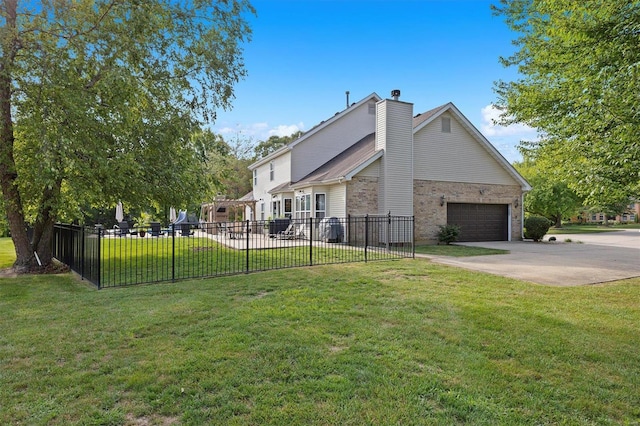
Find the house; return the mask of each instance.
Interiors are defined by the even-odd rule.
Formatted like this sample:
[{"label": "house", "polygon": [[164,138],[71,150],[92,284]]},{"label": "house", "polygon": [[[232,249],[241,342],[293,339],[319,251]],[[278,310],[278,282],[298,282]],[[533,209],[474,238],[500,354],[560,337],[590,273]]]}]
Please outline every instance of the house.
[{"label": "house", "polygon": [[616,215],[615,218],[606,215],[605,213],[601,212],[594,213],[587,209],[578,216],[572,218],[572,222],[589,223],[603,223],[607,220],[613,220],[618,223],[624,224],[631,223],[638,223],[640,216],[640,202],[631,202],[626,208],[625,212],[620,215]]},{"label": "house", "polygon": [[531,187],[491,144],[451,102],[414,116],[413,104],[399,99],[400,90],[393,90],[391,99],[383,99],[373,93],[311,129],[296,140],[250,165],[253,176],[253,199],[256,203],[255,211],[246,210],[251,219],[262,220],[279,217],[308,218],[341,217],[390,213],[396,216],[415,216],[415,240],[419,242],[435,242],[440,225],[456,224],[462,227],[460,241],[522,240],[522,196]]}]

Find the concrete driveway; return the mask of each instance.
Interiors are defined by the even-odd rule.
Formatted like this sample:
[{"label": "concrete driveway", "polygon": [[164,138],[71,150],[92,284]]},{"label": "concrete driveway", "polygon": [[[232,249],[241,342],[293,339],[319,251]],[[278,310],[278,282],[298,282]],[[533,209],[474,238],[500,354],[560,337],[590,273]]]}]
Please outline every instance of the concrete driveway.
[{"label": "concrete driveway", "polygon": [[466,243],[459,243],[465,245],[508,250],[511,254],[480,256],[458,258],[439,256],[429,256],[433,262],[465,268],[547,285],[572,286],[598,283],[640,276],[640,229],[588,234],[554,235],[557,241],[549,243],[547,234],[543,242],[536,243],[529,241]]}]

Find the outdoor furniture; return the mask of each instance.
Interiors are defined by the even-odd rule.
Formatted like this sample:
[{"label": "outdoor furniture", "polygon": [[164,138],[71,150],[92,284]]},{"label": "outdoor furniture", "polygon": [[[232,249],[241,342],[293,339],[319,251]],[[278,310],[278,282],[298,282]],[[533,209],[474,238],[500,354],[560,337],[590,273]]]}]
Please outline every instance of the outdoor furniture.
[{"label": "outdoor furniture", "polygon": [[300,238],[304,236],[301,229],[293,224],[294,223],[290,223],[288,227],[284,230],[276,234],[276,238],[281,239],[295,239]]},{"label": "outdoor furniture", "polygon": [[117,235],[123,237],[121,236],[126,236],[130,234],[129,222],[125,221],[121,221],[116,225],[118,232],[117,230]]},{"label": "outdoor furniture", "polygon": [[181,236],[185,236],[187,237],[194,234],[193,230],[192,232],[191,229],[191,225],[188,223],[182,223],[180,224]]},{"label": "outdoor furniture", "polygon": [[241,223],[235,223],[227,224],[226,227],[228,234],[230,239],[233,239],[242,238],[244,234],[244,223],[240,222]]},{"label": "outdoor furniture", "polygon": [[158,222],[151,222],[150,224],[151,232],[150,230],[152,238],[153,237],[158,237],[162,235],[164,235],[164,233],[161,229],[161,224]]}]

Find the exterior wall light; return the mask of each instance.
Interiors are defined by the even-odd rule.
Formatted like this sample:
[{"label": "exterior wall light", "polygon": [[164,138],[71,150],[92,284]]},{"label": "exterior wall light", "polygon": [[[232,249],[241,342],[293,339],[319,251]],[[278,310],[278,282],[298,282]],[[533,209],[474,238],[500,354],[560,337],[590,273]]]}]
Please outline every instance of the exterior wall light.
[{"label": "exterior wall light", "polygon": [[444,206],[446,198],[445,195],[442,195],[440,198],[440,206]]}]

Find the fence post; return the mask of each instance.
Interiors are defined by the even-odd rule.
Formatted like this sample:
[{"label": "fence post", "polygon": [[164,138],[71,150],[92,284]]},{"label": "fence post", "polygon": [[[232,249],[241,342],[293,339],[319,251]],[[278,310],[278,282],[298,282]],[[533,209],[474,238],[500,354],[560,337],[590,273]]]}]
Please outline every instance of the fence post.
[{"label": "fence post", "polygon": [[250,270],[250,258],[249,243],[250,239],[249,232],[249,221],[247,218],[246,223],[246,228],[245,226],[246,235],[246,245],[245,249],[246,253],[246,264],[245,273],[249,274]]},{"label": "fence post", "polygon": [[313,267],[313,218],[309,216],[309,265]]},{"label": "fence post", "polygon": [[386,248],[388,253],[389,253],[391,244],[390,245],[391,233],[391,211],[389,210],[388,214],[387,227],[387,231]]},{"label": "fence post", "polygon": [[171,227],[172,247],[172,281],[175,281],[175,231],[176,227],[174,223]]},{"label": "fence post", "polygon": [[101,269],[102,260],[101,255],[102,233],[102,229],[98,227],[98,238],[97,259],[97,283],[98,289],[101,289],[101,281],[102,283],[101,277],[102,267]]},{"label": "fence post", "polygon": [[367,254],[368,247],[369,227],[369,216],[368,213],[365,217],[365,226],[364,253],[365,263],[368,259]]},{"label": "fence post", "polygon": [[350,247],[352,245],[351,228],[351,214],[348,214],[347,217],[347,242]]},{"label": "fence post", "polygon": [[415,259],[415,216],[411,216],[412,228],[412,236],[411,240],[412,246],[412,258]]},{"label": "fence post", "polygon": [[81,261],[81,275],[83,281],[85,277],[85,229],[84,225],[81,225],[80,228],[81,248],[80,263]]}]

